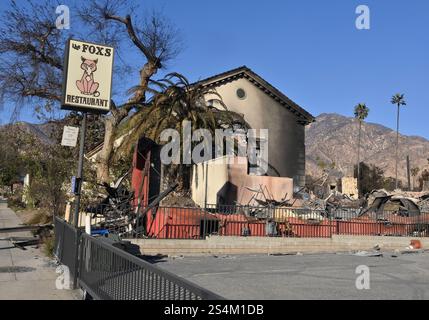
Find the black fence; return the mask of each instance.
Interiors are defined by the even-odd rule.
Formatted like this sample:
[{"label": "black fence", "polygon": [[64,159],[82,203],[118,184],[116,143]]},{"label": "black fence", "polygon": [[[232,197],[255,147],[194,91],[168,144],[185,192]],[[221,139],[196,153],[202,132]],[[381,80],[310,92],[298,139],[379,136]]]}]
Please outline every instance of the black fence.
[{"label": "black fence", "polygon": [[322,238],[331,237],[335,230],[334,225],[324,210],[313,210],[301,208],[290,208],[247,206],[221,206],[209,205],[205,208],[183,207],[160,207],[149,210],[145,218],[145,231],[143,235],[139,235],[147,238],[166,239],[204,239],[210,235],[225,236],[266,237],[301,237]]},{"label": "black fence", "polygon": [[73,276],[77,279],[76,283],[95,299],[104,300],[219,300],[223,298],[201,287],[162,269],[116,247],[101,237],[96,238],[84,233],[80,229],[76,229],[60,218],[55,217],[55,255],[60,262],[69,268]]},{"label": "black fence", "polygon": [[329,238],[335,235],[377,236],[398,236],[429,237],[429,213],[397,210],[367,211],[361,208],[330,208],[322,210],[316,209],[291,207],[224,205],[207,205],[206,208],[162,206],[153,208],[135,208],[128,206],[126,211],[122,211],[115,207],[101,206],[89,213],[91,217],[91,225],[93,234],[116,234],[125,238],[184,239],[204,239],[208,236],[281,237],[306,238]]},{"label": "black fence", "polygon": [[144,231],[136,237],[163,239],[204,239],[209,235],[227,236],[270,237],[326,238],[336,235],[378,236],[406,236],[425,237],[429,236],[429,214],[394,211],[365,211],[361,209],[349,208],[322,210],[303,208],[286,207],[238,206],[209,206],[205,208],[185,207],[157,207],[148,211],[144,220]]},{"label": "black fence", "polygon": [[55,216],[54,219],[55,236],[54,249],[54,254],[61,263],[69,268],[70,274],[76,285],[78,266],[76,263],[76,257],[78,253],[79,244],[81,232],[81,229],[77,229],[59,217]]},{"label": "black fence", "polygon": [[173,274],[159,268],[135,256],[129,254],[109,244],[83,233],[81,243],[79,277],[79,284],[89,292],[94,297],[105,300],[217,300],[222,298],[212,293]]},{"label": "black fence", "polygon": [[384,210],[380,211],[368,210],[344,209],[335,209],[328,215],[334,225],[334,234],[343,235],[394,236],[425,237],[429,237],[429,213],[424,212],[393,210]]}]

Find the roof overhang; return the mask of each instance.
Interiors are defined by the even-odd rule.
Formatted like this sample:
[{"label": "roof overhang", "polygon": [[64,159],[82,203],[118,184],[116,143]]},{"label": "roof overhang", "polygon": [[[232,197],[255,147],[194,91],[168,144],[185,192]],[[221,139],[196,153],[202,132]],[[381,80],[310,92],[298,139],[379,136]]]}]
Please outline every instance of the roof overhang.
[{"label": "roof overhang", "polygon": [[217,87],[239,79],[245,78],[250,82],[291,112],[298,118],[297,122],[303,125],[307,125],[315,121],[315,117],[298,105],[276,88],[250,69],[244,66],[198,81],[192,85],[201,85],[209,87]]}]

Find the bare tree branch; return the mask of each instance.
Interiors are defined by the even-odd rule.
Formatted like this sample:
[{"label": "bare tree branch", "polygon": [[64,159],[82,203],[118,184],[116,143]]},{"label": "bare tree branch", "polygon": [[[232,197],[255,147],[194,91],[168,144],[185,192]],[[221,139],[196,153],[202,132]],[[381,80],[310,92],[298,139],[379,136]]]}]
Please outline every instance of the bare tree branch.
[{"label": "bare tree branch", "polygon": [[161,65],[157,57],[152,54],[149,49],[149,48],[144,45],[137,37],[131,20],[131,16],[129,15],[128,15],[124,18],[123,18],[116,16],[105,14],[106,19],[115,20],[125,24],[128,34],[131,40],[137,48],[141,49],[140,50],[145,56],[149,61],[158,63],[157,67],[160,69]]},{"label": "bare tree branch", "polygon": [[56,28],[55,21],[56,16],[52,13],[56,11],[53,2],[36,3],[28,2],[26,7],[19,6],[16,2],[12,1],[8,10],[4,12],[0,29],[0,94],[1,102],[11,101],[15,103],[12,113],[14,117],[19,114],[22,107],[29,102],[45,106],[47,111],[53,107],[49,101],[60,102],[63,64],[63,49],[66,38],[65,34]]},{"label": "bare tree branch", "polygon": [[[67,38],[72,34],[56,28],[55,19],[56,0],[45,0],[41,4],[35,0],[28,0],[26,5],[17,5],[16,1],[11,1],[11,7],[3,15],[3,22],[0,27],[0,102],[15,102],[13,114],[17,115],[23,106],[30,104],[35,111],[44,109],[48,112],[58,109],[61,94],[64,48]],[[181,49],[177,30],[161,14],[153,12],[140,21],[130,14],[139,11],[126,0],[87,0],[78,4],[74,11],[78,13],[72,25],[79,24],[85,28],[74,29],[74,37],[78,36],[84,39],[113,45],[120,57],[121,49],[128,54],[130,43],[142,57],[142,61],[132,61],[140,70],[139,76],[136,80],[138,89],[133,92],[132,98],[122,105],[112,103],[111,114],[105,117],[104,146],[98,161],[99,167],[97,174],[99,181],[108,181],[110,162],[114,151],[113,144],[119,124],[128,116],[133,109],[140,109],[145,106],[150,80],[167,62],[177,56]]]}]

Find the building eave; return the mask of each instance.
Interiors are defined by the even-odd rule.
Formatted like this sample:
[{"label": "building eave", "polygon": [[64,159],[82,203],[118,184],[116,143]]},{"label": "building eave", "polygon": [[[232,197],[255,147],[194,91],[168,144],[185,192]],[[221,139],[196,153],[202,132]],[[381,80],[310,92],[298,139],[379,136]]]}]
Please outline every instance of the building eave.
[{"label": "building eave", "polygon": [[217,87],[242,78],[246,79],[291,112],[298,118],[298,123],[305,125],[307,125],[315,121],[315,117],[301,107],[276,88],[261,77],[249,68],[245,66],[237,68],[205,79],[204,79],[192,84],[192,86],[201,85],[209,87]]}]

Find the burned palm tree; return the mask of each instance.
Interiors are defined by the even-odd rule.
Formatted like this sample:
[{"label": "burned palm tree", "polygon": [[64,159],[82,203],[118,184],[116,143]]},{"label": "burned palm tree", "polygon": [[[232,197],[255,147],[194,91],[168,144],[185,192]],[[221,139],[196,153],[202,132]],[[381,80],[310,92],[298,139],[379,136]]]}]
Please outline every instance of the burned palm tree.
[{"label": "burned palm tree", "polygon": [[415,190],[415,180],[418,175],[419,171],[420,173],[420,168],[418,167],[413,167],[411,170],[411,174],[413,178],[413,190]]},{"label": "burned palm tree", "polygon": [[396,142],[396,146],[395,167],[395,189],[399,188],[398,187],[398,162],[399,142],[399,126],[400,108],[401,106],[405,106],[406,104],[404,97],[404,94],[400,94],[398,93],[393,96],[391,100],[391,103],[397,106],[397,127]]},{"label": "burned palm tree", "polygon": [[[177,130],[182,138],[184,129],[183,123],[189,120],[192,130],[205,129],[214,135],[216,129],[232,128],[237,124],[247,127],[242,115],[228,110],[221,97],[215,90],[200,84],[192,85],[184,76],[177,73],[171,73],[163,79],[156,81],[151,81],[151,87],[150,91],[152,95],[148,103],[131,117],[127,125],[127,134],[119,148],[119,155],[123,152],[128,153],[138,140],[143,136],[161,144],[161,133],[167,129]],[[179,182],[179,190],[184,191],[189,188],[189,177],[190,164],[170,164],[167,169],[168,178]],[[139,89],[138,85],[130,90],[131,94]],[[206,102],[210,96],[210,103]],[[183,148],[183,141],[181,141],[181,148]]]},{"label": "burned palm tree", "polygon": [[360,159],[361,139],[362,122],[368,117],[369,112],[369,108],[363,103],[359,103],[359,104],[355,106],[354,113],[355,118],[357,119],[359,124],[358,144],[358,148],[357,155],[358,153],[357,162],[357,173],[358,185],[358,189],[359,191],[360,170]]}]

